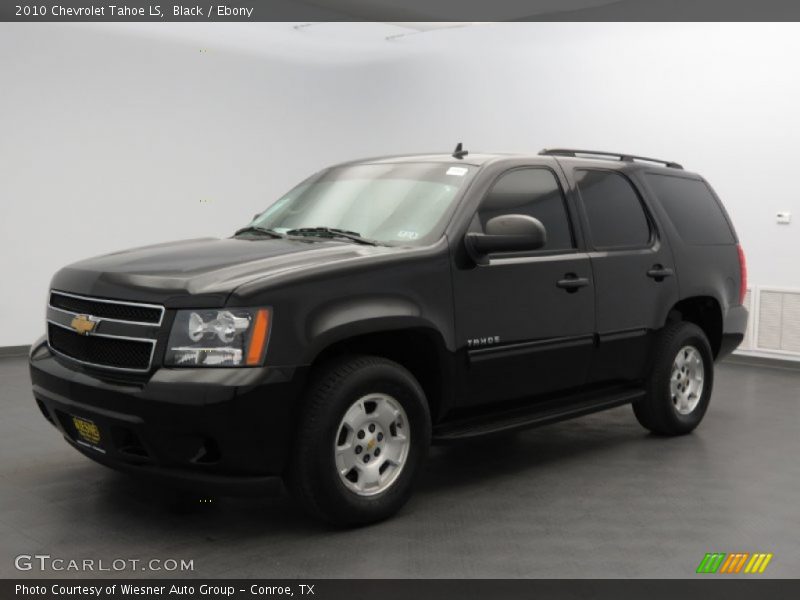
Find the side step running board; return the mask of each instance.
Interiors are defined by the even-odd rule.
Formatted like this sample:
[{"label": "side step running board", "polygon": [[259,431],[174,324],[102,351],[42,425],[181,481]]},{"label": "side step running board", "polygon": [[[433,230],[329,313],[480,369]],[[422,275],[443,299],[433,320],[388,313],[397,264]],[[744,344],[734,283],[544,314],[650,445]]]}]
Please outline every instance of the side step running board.
[{"label": "side step running board", "polygon": [[476,417],[472,417],[444,424],[434,429],[432,442],[437,443],[448,443],[488,435],[535,427],[573,418],[631,403],[644,397],[645,391],[637,389],[627,390],[571,401],[552,402]]}]

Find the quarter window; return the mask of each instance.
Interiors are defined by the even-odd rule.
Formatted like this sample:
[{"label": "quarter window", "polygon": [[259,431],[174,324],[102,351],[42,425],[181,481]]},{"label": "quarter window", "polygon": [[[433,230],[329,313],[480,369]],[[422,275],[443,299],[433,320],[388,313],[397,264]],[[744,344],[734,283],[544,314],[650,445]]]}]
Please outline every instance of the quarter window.
[{"label": "quarter window", "polygon": [[576,180],[589,225],[592,242],[595,248],[619,248],[642,247],[649,243],[651,235],[649,223],[638,195],[629,180],[622,175],[612,171],[588,170],[576,170]]},{"label": "quarter window", "polygon": [[548,239],[541,251],[554,251],[572,249],[574,245],[562,191],[553,172],[544,168],[522,168],[510,171],[502,175],[495,183],[484,199],[473,223],[472,231],[484,231],[486,223],[494,217],[509,214],[521,214],[536,218],[544,225]]},{"label": "quarter window", "polygon": [[731,228],[721,208],[705,181],[657,174],[648,174],[646,177],[655,194],[684,241],[689,244],[702,245],[734,244],[734,238]]}]

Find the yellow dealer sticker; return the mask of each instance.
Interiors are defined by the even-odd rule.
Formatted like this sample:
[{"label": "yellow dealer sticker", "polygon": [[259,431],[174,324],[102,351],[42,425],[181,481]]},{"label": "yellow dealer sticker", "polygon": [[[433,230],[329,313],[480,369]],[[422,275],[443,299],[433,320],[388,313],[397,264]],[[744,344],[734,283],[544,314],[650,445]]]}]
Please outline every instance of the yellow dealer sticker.
[{"label": "yellow dealer sticker", "polygon": [[100,443],[101,437],[99,429],[96,424],[89,420],[74,416],[73,415],[72,420],[76,431],[80,439],[93,446],[96,446]]}]

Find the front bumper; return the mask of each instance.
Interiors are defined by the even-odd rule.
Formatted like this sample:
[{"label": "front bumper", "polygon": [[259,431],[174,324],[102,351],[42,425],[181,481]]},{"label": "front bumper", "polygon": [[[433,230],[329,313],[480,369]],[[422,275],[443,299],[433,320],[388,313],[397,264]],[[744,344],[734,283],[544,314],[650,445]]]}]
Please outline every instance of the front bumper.
[{"label": "front bumper", "polygon": [[[34,396],[42,413],[64,436],[69,443],[88,457],[113,468],[196,487],[224,488],[233,493],[255,490],[267,485],[268,480],[284,471],[289,454],[296,402],[302,387],[302,368],[233,368],[157,369],[145,380],[122,380],[87,371],[50,352],[45,341],[40,341],[31,348],[30,371]],[[96,425],[101,439],[97,445],[87,444],[77,431],[72,417],[84,419]]]}]

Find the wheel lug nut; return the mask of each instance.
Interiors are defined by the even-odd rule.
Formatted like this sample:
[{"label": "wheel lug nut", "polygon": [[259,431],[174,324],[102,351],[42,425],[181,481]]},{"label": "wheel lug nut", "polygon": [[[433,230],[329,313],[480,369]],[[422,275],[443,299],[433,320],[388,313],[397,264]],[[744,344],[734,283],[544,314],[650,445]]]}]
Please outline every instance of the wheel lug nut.
[{"label": "wheel lug nut", "polygon": [[375,426],[374,424],[370,424],[368,428],[371,433],[375,431]]},{"label": "wheel lug nut", "polygon": [[365,435],[365,434],[364,430],[360,430],[357,435],[358,438],[360,439],[364,439]]},{"label": "wheel lug nut", "polygon": [[364,463],[368,463],[370,459],[369,453],[363,457],[363,461]]},{"label": "wheel lug nut", "polygon": [[374,454],[377,458],[380,454],[380,448],[376,448],[374,451]]},{"label": "wheel lug nut", "polygon": [[355,448],[355,452],[356,454],[360,454],[362,451],[363,450],[361,446],[359,445],[358,444]]},{"label": "wheel lug nut", "polygon": [[383,437],[383,433],[379,433],[378,432],[377,439],[379,442],[383,440],[384,436]]}]

